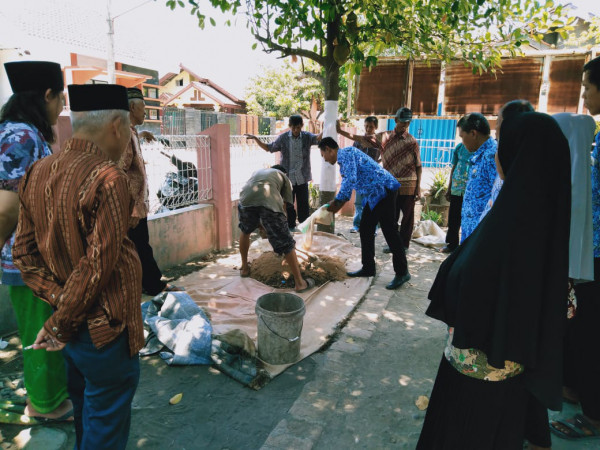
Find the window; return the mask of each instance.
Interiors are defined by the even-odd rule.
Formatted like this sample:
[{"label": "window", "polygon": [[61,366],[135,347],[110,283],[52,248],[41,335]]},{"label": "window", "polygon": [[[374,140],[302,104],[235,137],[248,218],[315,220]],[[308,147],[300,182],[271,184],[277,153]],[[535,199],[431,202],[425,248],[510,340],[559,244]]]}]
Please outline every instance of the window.
[{"label": "window", "polygon": [[176,85],[179,86],[183,86],[183,79],[180,79],[176,81]]},{"label": "window", "polygon": [[146,91],[145,96],[149,98],[153,98],[157,99],[158,97],[158,89],[149,87],[145,89]]},{"label": "window", "polygon": [[148,109],[147,111],[146,109],[147,117],[150,120],[159,120],[159,111],[155,109]]}]

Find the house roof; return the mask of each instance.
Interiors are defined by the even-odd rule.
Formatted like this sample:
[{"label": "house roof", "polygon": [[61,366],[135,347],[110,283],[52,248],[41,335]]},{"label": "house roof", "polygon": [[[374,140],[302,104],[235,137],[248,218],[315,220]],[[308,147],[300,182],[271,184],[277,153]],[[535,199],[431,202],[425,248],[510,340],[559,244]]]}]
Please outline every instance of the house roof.
[{"label": "house roof", "polygon": [[168,73],[162,76],[159,81],[159,85],[163,86],[167,84],[169,82],[175,77],[177,76],[177,74],[172,72],[168,72]]},{"label": "house roof", "polygon": [[[167,106],[190,89],[193,89],[201,93],[206,97],[207,97],[217,104],[222,107],[235,108],[239,108],[243,106],[238,103],[233,103],[229,99],[213,89],[209,86],[196,81],[192,82],[168,98],[164,100],[164,106]],[[203,104],[200,101],[199,104]]]},{"label": "house roof", "polygon": [[181,63],[180,65],[180,69],[185,71],[195,78],[196,78],[197,82],[210,88],[215,94],[219,94],[224,97],[231,102],[240,106],[245,106],[245,101],[238,98],[220,86],[215,83],[211,80],[207,78],[201,77]]}]

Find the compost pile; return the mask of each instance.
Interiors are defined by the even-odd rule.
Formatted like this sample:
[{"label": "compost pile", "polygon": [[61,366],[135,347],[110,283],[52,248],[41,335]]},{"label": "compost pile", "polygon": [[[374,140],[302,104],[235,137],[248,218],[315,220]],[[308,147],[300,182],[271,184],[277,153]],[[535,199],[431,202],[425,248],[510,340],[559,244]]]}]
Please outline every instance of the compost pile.
[{"label": "compost pile", "polygon": [[[266,252],[251,262],[250,277],[264,284],[277,288],[294,288],[295,284],[289,266],[282,257],[272,252]],[[329,281],[340,281],[347,277],[344,261],[336,257],[324,256],[319,256],[297,251],[301,272],[304,278],[313,278],[317,287]]]}]

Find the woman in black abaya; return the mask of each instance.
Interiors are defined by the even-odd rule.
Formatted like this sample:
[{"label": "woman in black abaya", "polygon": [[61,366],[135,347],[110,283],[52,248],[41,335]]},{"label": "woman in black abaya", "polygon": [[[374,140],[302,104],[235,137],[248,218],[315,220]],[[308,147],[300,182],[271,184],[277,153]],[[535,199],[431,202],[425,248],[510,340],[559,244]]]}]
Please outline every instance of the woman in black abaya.
[{"label": "woman in black abaya", "polygon": [[561,406],[562,344],[567,312],[568,256],[570,212],[570,157],[568,143],[555,120],[546,114],[526,113],[504,120],[497,157],[498,170],[505,183],[491,210],[473,233],[441,266],[429,295],[431,302],[426,314],[446,323],[451,333],[437,375],[417,449],[506,450],[521,449],[526,438],[532,448],[547,448],[551,446],[546,408],[559,410]]}]

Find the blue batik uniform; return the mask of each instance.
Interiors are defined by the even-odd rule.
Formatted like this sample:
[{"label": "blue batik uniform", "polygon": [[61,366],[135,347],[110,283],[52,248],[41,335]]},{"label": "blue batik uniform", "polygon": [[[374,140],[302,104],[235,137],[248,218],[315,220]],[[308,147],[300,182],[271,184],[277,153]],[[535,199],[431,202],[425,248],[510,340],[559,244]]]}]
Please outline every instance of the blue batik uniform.
[{"label": "blue batik uniform", "polygon": [[493,184],[497,174],[495,159],[495,154],[497,150],[497,142],[490,136],[470,158],[470,162],[469,175],[463,201],[461,219],[461,243],[472,233],[477,226],[479,222],[486,205],[490,198]]},{"label": "blue batik uniform", "polygon": [[340,190],[336,196],[337,201],[345,202],[350,200],[353,188],[363,199],[363,212],[360,224],[360,230],[362,270],[374,276],[375,272],[375,252],[374,245],[376,224],[380,225],[385,239],[391,250],[393,267],[397,277],[408,275],[408,267],[406,257],[398,230],[397,221],[395,215],[396,198],[400,184],[391,174],[376,163],[371,157],[354,147],[347,147],[338,150],[337,160],[342,178]]},{"label": "blue batik uniform", "polygon": [[354,147],[348,147],[338,150],[338,163],[340,167],[340,173],[342,177],[342,182],[338,193],[335,199],[344,202],[350,200],[353,188],[363,199],[362,206],[368,205],[372,209],[386,196],[389,190],[395,191],[400,187],[400,183],[386,170],[381,167],[369,156],[360,150]]}]

